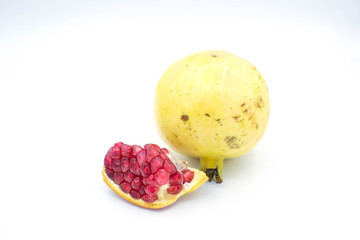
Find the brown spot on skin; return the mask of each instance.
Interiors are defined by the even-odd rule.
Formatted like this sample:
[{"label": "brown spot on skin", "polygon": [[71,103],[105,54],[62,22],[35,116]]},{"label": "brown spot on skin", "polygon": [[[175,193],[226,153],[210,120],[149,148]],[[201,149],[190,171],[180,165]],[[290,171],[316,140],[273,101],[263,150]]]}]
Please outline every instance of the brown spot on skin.
[{"label": "brown spot on skin", "polygon": [[181,118],[181,120],[186,121],[184,122],[188,121],[189,118],[188,115],[182,115]]},{"label": "brown spot on skin", "polygon": [[237,137],[233,136],[226,136],[224,140],[227,145],[230,149],[235,149],[240,148],[240,146],[237,142],[238,138],[237,140]]},{"label": "brown spot on skin", "polygon": [[256,129],[260,128],[259,127],[258,123],[256,123]]},{"label": "brown spot on skin", "polygon": [[233,116],[233,119],[238,120],[238,118],[241,116]]},{"label": "brown spot on skin", "polygon": [[217,55],[213,54],[212,57],[217,57]]},{"label": "brown spot on skin", "polygon": [[256,103],[256,107],[261,108],[264,106],[264,102],[262,98],[263,97],[259,97]]},{"label": "brown spot on skin", "polygon": [[240,105],[242,106],[240,107],[244,107],[245,105],[245,103],[244,103]]},{"label": "brown spot on skin", "polygon": [[242,112],[245,113],[249,112],[248,111],[248,109],[246,109]]},{"label": "brown spot on skin", "polygon": [[211,116],[207,113],[206,112],[205,116],[209,117]]},{"label": "brown spot on skin", "polygon": [[216,119],[214,120],[220,122],[220,119]]}]

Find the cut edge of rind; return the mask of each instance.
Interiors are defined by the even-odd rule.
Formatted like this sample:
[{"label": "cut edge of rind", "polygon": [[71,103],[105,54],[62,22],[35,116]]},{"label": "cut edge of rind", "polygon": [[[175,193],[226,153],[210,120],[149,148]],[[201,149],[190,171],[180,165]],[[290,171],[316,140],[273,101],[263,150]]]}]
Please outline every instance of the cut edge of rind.
[{"label": "cut edge of rind", "polygon": [[166,201],[162,200],[163,201],[156,200],[155,202],[149,203],[146,202],[140,199],[139,200],[133,199],[130,195],[123,192],[121,190],[118,185],[109,178],[108,177],[105,171],[105,167],[104,165],[102,172],[103,179],[106,184],[115,192],[123,198],[134,204],[145,208],[158,209],[163,208],[170,205],[176,201],[179,198],[185,194],[189,193],[195,190],[205,183],[208,179],[208,178],[205,173],[197,169],[191,168],[189,167],[188,169],[194,172],[194,179],[191,181],[195,184],[192,184],[190,188],[187,189],[183,188],[183,190],[178,194],[171,198]]}]

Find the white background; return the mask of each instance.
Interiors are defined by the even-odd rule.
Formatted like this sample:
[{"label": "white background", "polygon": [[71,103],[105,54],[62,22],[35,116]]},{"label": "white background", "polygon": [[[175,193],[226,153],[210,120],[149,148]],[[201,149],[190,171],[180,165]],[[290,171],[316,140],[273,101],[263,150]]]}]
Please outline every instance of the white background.
[{"label": "white background", "polygon": [[[360,180],[359,129],[360,35],[360,1],[232,1],[228,0],[178,1],[20,1],[1,0],[0,6],[0,239],[209,239],[360,239]],[[253,63],[263,75],[269,88],[271,109],[269,126],[263,138],[254,150],[242,157],[225,160],[223,184],[206,183],[195,192],[185,196],[169,207],[161,210],[148,210],[130,204],[111,191],[102,180],[101,173],[104,155],[113,143],[121,141],[131,144],[155,143],[165,146],[155,130],[152,109],[154,92],[157,82],[166,69],[175,61],[192,53],[212,49],[225,50],[242,57]],[[179,159],[188,161],[193,167],[199,167],[199,161],[176,154]]]}]

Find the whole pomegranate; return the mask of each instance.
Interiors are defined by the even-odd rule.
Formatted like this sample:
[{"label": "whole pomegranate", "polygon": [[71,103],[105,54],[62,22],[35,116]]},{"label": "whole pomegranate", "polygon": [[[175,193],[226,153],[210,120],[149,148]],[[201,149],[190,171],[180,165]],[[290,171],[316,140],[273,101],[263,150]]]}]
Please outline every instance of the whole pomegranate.
[{"label": "whole pomegranate", "polygon": [[190,55],[174,63],[164,74],[157,85],[154,108],[156,121],[159,133],[163,140],[177,152],[200,159],[201,170],[205,172],[210,180],[215,176],[217,184],[222,182],[222,170],[224,158],[230,158],[240,156],[250,151],[261,139],[267,126],[269,115],[269,98],[266,83],[257,69],[249,62],[228,52],[222,51],[205,51]]}]

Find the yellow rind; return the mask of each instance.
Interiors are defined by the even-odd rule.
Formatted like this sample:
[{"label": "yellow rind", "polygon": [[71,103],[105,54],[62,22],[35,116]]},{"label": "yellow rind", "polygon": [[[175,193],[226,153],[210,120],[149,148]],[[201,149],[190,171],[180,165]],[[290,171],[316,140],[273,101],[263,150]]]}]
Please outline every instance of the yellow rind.
[{"label": "yellow rind", "polygon": [[156,200],[155,202],[149,203],[145,202],[141,199],[137,200],[133,199],[130,195],[123,192],[121,190],[118,185],[109,178],[108,177],[105,171],[105,167],[103,167],[102,174],[104,182],[115,192],[123,198],[136,205],[146,208],[157,209],[166,207],[173,203],[179,198],[185,194],[189,193],[195,190],[206,182],[208,179],[205,173],[196,169],[192,168],[187,168],[194,172],[194,177],[190,184],[192,184],[190,188],[188,189],[183,188],[183,189],[179,194],[175,195],[167,195],[168,197],[169,198]]}]

